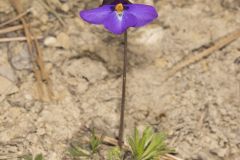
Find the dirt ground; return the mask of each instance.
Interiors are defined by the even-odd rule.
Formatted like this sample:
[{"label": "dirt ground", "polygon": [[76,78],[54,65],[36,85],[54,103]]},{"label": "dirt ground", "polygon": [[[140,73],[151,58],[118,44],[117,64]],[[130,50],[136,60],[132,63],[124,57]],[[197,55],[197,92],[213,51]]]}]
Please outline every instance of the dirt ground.
[{"label": "dirt ground", "polygon": [[[157,9],[159,14],[158,19],[151,24],[139,29],[129,29],[129,64],[127,82],[126,135],[131,134],[135,126],[141,129],[150,124],[157,130],[165,132],[168,136],[168,144],[176,149],[177,156],[186,160],[239,160],[240,152],[240,39],[213,53],[209,56],[183,69],[166,80],[163,73],[187,56],[197,54],[206,48],[217,39],[239,28],[240,24],[240,0],[135,0],[135,2],[154,5]],[[31,8],[31,13],[26,16],[28,21],[34,24],[32,30],[37,36],[41,36],[39,43],[44,55],[44,63],[51,79],[54,96],[52,100],[46,94],[43,98],[44,102],[40,101],[26,41],[0,42],[0,159],[14,159],[18,156],[28,153],[38,154],[42,152],[47,160],[62,160],[70,141],[83,127],[95,128],[99,131],[113,137],[117,136],[118,131],[119,109],[121,90],[122,43],[123,37],[114,35],[108,32],[101,26],[90,25],[82,21],[78,15],[79,11],[88,8],[93,8],[99,5],[101,1],[87,0],[48,0],[48,8],[44,5],[42,0],[22,0],[24,10]],[[0,24],[16,16],[16,13],[7,0],[0,0]],[[0,34],[0,38],[24,36],[23,31],[17,31],[4,34]],[[15,22],[8,26],[20,24]]]}]

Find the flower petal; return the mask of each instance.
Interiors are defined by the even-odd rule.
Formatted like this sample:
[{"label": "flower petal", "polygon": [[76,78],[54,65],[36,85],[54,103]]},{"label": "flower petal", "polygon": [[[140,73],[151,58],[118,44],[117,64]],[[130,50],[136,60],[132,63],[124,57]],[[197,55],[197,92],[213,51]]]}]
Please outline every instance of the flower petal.
[{"label": "flower petal", "polygon": [[105,5],[103,6],[98,8],[87,10],[81,11],[80,14],[81,18],[86,21],[93,24],[103,24],[104,20],[114,11],[112,9],[113,5]]},{"label": "flower petal", "polygon": [[125,32],[129,27],[132,27],[136,25],[137,21],[136,17],[131,14],[128,13],[124,11],[122,14],[122,16],[119,16],[117,12],[112,12],[107,18],[104,24],[105,28],[109,30],[111,32],[115,34],[121,34]]},{"label": "flower petal", "polygon": [[125,11],[132,14],[133,15],[137,18],[137,24],[133,27],[140,27],[145,25],[151,22],[156,18],[158,17],[157,11],[156,10],[153,6],[141,4],[129,4],[124,6],[127,6],[127,9]]}]

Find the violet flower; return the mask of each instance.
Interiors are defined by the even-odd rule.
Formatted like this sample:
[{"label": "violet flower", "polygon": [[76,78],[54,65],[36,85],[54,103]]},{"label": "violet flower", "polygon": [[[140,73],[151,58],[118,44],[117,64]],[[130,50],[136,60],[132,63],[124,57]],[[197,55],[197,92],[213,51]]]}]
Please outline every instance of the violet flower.
[{"label": "violet flower", "polygon": [[133,4],[131,3],[127,0],[104,0],[103,5],[97,8],[88,10],[81,11],[80,14],[81,18],[86,21],[92,24],[103,24],[106,29],[115,34],[121,34],[125,32],[129,27],[140,27],[145,25],[151,22],[156,18],[158,17],[158,15],[154,7],[150,6],[151,5],[137,4]]}]

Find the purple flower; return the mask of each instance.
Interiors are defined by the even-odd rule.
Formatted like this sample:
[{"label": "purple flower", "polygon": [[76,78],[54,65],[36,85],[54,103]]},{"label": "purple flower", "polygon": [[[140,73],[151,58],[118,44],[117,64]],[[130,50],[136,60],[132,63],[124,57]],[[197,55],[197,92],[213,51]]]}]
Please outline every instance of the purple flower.
[{"label": "purple flower", "polygon": [[115,34],[121,34],[125,32],[129,27],[140,27],[145,25],[151,22],[156,18],[158,17],[158,15],[154,7],[148,5],[140,4],[133,4],[131,3],[127,0],[111,0],[109,3],[109,0],[104,0],[103,5],[97,8],[88,10],[81,11],[80,14],[81,18],[86,21],[93,24],[103,24],[106,29]]}]

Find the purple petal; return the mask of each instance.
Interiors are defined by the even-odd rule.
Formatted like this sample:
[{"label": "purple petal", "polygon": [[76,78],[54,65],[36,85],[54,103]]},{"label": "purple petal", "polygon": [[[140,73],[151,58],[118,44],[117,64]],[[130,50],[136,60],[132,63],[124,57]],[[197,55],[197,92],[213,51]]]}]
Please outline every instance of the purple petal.
[{"label": "purple petal", "polygon": [[81,11],[80,14],[81,18],[86,21],[93,24],[103,24],[104,20],[114,11],[112,9],[113,5],[105,5],[103,6],[98,8],[87,10]]},{"label": "purple petal", "polygon": [[139,4],[131,4],[127,5],[124,5],[128,7],[125,11],[133,15],[137,18],[137,24],[133,27],[140,27],[145,25],[151,22],[156,18],[158,17],[158,16],[157,12],[155,8],[149,5]]},{"label": "purple petal", "polygon": [[132,27],[136,25],[137,21],[136,17],[131,14],[128,13],[124,11],[122,14],[122,16],[119,16],[117,12],[113,12],[109,15],[104,23],[105,28],[109,30],[111,32],[115,34],[121,34],[125,32],[129,27]]}]

